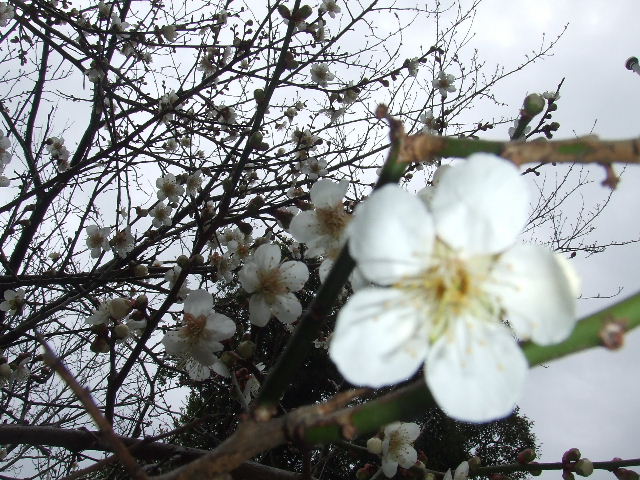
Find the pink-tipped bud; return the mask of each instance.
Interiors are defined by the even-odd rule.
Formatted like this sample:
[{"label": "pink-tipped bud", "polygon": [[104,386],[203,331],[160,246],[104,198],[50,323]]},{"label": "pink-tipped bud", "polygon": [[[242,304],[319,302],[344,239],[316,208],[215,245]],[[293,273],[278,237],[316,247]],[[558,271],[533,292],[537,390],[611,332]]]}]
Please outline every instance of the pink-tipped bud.
[{"label": "pink-tipped bud", "polygon": [[575,448],[571,448],[564,453],[562,457],[562,463],[563,465],[567,465],[580,459],[581,455],[581,453],[579,449]]},{"label": "pink-tipped bud", "polygon": [[588,476],[592,474],[594,470],[593,463],[587,458],[582,458],[575,462],[574,469],[575,473],[579,475],[584,477]]},{"label": "pink-tipped bud", "polygon": [[517,458],[516,457],[517,462],[523,465],[531,462],[536,458],[536,454],[534,450],[530,448],[528,448],[518,453]]}]

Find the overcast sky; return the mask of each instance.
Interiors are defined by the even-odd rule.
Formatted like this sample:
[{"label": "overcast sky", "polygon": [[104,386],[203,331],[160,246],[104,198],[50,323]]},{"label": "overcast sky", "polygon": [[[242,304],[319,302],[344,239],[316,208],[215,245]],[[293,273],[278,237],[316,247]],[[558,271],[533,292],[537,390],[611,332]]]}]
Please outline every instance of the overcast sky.
[{"label": "overcast sky", "polygon": [[[562,78],[566,78],[554,119],[562,124],[555,138],[569,138],[594,132],[604,139],[636,138],[640,133],[637,118],[640,107],[640,76],[623,68],[628,56],[640,56],[640,39],[637,28],[640,6],[637,0],[618,0],[611,2],[596,0],[565,1],[553,0],[521,1],[485,0],[478,9],[473,44],[488,63],[512,63],[539,45],[542,33],[553,37],[568,23],[568,29],[555,49],[553,57],[529,67],[523,72],[501,84],[500,94],[509,104],[517,105],[524,93],[553,89]],[[573,356],[532,370],[521,406],[525,414],[535,421],[535,431],[542,444],[542,461],[558,461],[565,450],[577,446],[591,460],[609,460],[613,457],[640,458],[638,438],[640,419],[637,409],[640,390],[638,375],[640,332],[628,334],[625,347],[616,353],[600,350]],[[583,277],[583,296],[615,293],[619,287],[625,288],[617,299],[580,300],[579,308],[582,314],[595,312],[609,304],[640,290],[640,248],[636,245],[612,248],[606,252],[589,258],[580,255],[574,262]],[[640,204],[640,166],[627,169],[613,200],[599,226],[598,238],[606,240],[639,238],[640,232],[637,209]],[[590,477],[595,479],[614,478],[609,472],[599,472]],[[595,167],[592,177],[600,181],[603,172]],[[560,478],[560,473],[546,473],[545,478]]]}]

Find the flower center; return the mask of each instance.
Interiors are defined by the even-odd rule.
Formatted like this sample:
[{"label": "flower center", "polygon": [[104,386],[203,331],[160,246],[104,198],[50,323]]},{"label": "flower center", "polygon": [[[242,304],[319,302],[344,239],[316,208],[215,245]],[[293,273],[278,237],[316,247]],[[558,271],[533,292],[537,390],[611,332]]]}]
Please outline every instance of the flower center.
[{"label": "flower center", "polygon": [[185,313],[184,318],[184,326],[182,331],[184,336],[192,340],[196,340],[200,339],[202,335],[206,325],[207,318],[203,315],[196,317],[189,313]]},{"label": "flower center", "polygon": [[339,239],[341,236],[343,231],[350,219],[350,215],[344,211],[342,203],[341,203],[333,207],[320,208],[315,211],[318,218],[322,233],[330,236],[335,239]]},{"label": "flower center", "polygon": [[260,284],[260,290],[262,294],[266,296],[268,302],[271,303],[276,296],[286,293],[288,290],[285,285],[281,276],[279,268],[274,268],[274,269],[263,271],[258,271],[258,277]]}]

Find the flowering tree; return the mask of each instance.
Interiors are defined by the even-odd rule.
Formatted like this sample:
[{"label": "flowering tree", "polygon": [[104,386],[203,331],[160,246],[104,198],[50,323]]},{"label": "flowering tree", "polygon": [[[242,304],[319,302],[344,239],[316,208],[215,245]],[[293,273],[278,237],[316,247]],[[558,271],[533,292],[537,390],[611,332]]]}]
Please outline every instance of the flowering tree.
[{"label": "flowering tree", "polygon": [[[570,194],[557,188],[531,212],[527,178],[542,174],[550,163],[593,162],[605,165],[609,186],[616,182],[611,163],[637,161],[633,142],[488,142],[476,135],[508,121],[462,124],[461,113],[488,96],[498,81],[548,52],[552,43],[512,70],[481,77],[481,64],[455,41],[476,8],[399,7],[392,4],[278,1],[248,8],[231,1],[175,4],[120,2],[73,6],[63,1],[0,2],[0,41],[3,66],[0,145],[1,231],[0,384],[4,424],[0,428],[2,471],[11,474],[30,467],[43,477],[72,478],[114,471],[133,478],[242,478],[313,478],[311,446],[333,443],[367,452],[372,460],[359,476],[436,475],[412,445],[421,436],[418,424],[407,422],[435,406],[459,421],[484,422],[508,415],[517,402],[528,367],[599,343],[616,347],[624,330],[638,324],[634,298],[576,325],[575,304],[578,281],[567,260],[543,246],[519,245],[519,234],[560,214],[552,207]],[[317,401],[286,412],[279,401],[300,378],[310,350],[334,361],[340,381],[325,382]],[[508,136],[517,141],[541,134],[550,139],[559,126],[551,121],[558,91],[528,96]],[[289,441],[301,451],[302,476],[249,460]],[[224,395],[230,408],[181,421],[188,389]],[[457,479],[497,471],[536,471],[532,451],[524,450],[517,465],[480,466],[475,456],[446,475]],[[173,444],[171,439],[184,438],[212,416],[225,427],[211,451]],[[406,59],[399,50],[414,21],[434,24],[433,37]],[[580,224],[572,235],[557,231],[553,245],[558,252],[596,251],[604,246],[587,243]],[[593,464],[570,450],[556,467],[570,475],[588,473]],[[595,466],[629,477],[628,462],[617,461]],[[452,157],[469,159],[450,167]],[[416,377],[407,387],[394,385]]]}]

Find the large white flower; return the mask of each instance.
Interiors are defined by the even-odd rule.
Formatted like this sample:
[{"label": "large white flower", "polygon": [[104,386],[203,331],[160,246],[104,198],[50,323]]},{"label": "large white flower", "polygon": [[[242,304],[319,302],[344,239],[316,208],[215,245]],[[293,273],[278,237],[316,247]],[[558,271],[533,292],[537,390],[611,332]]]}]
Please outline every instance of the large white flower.
[{"label": "large white flower", "polygon": [[379,387],[408,379],[423,363],[427,383],[438,404],[449,416],[468,421],[485,421],[508,415],[520,395],[528,368],[526,359],[513,336],[545,345],[562,341],[570,334],[575,322],[575,295],[568,274],[552,252],[536,245],[513,245],[527,219],[528,203],[526,183],[512,164],[493,155],[475,154],[461,165],[444,171],[429,205],[395,185],[388,185],[376,191],[362,207],[350,226],[350,252],[364,276],[373,283],[391,288],[370,287],[358,291],[340,312],[330,348],[330,355],[346,379],[353,383]]},{"label": "large white flower", "polygon": [[258,326],[265,326],[273,315],[286,324],[291,324],[301,315],[302,309],[300,302],[292,292],[302,289],[308,278],[308,269],[304,263],[297,261],[287,261],[280,264],[281,254],[279,246],[271,244],[264,244],[257,248],[255,252],[239,273],[239,279],[245,291],[251,294],[249,305],[250,322]]},{"label": "large white flower", "polygon": [[187,295],[184,304],[184,313],[183,326],[178,330],[167,332],[162,340],[167,353],[181,358],[187,371],[193,380],[203,380],[209,377],[211,370],[225,376],[229,372],[214,353],[224,350],[221,341],[232,337],[235,333],[236,325],[230,318],[213,310],[213,299],[211,294],[203,290],[197,290]]},{"label": "large white flower", "polygon": [[442,99],[446,99],[448,92],[455,92],[456,88],[453,84],[455,77],[450,74],[446,74],[445,72],[441,71],[438,76],[432,82],[432,86],[438,89]]},{"label": "large white flower", "polygon": [[343,181],[336,183],[330,180],[319,180],[311,187],[310,196],[314,209],[301,212],[291,220],[290,231],[296,241],[307,244],[307,256],[314,257],[327,254],[334,259],[344,243],[345,229],[351,216],[345,212],[342,200],[348,188],[348,181]]},{"label": "large white flower", "polygon": [[410,468],[417,462],[417,453],[412,445],[419,435],[421,431],[416,423],[405,423],[395,422],[384,427],[384,439],[382,443],[382,470],[386,477],[391,478],[396,474],[398,465],[406,469]]}]

